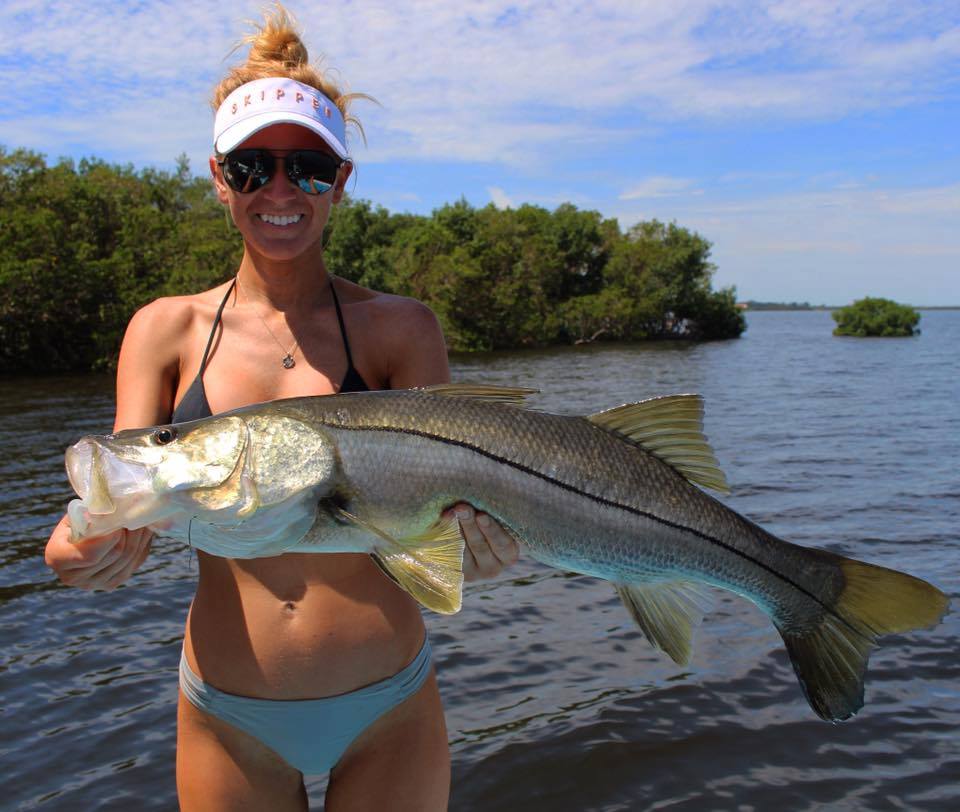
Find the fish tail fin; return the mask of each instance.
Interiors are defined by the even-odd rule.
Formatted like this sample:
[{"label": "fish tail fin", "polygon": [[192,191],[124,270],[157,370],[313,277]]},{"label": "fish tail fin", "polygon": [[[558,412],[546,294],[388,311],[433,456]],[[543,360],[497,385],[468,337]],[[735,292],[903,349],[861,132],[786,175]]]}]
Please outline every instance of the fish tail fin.
[{"label": "fish tail fin", "polygon": [[791,628],[786,624],[777,624],[806,698],[816,713],[825,720],[835,722],[850,718],[863,706],[864,678],[869,654],[879,636],[933,626],[943,617],[949,605],[947,596],[930,584],[918,578],[893,570],[838,556],[830,555],[836,560],[843,577],[844,585],[832,607],[828,607],[815,627]]},{"label": "fish tail fin", "polygon": [[390,543],[378,546],[372,554],[377,564],[398,584],[424,606],[439,613],[450,614],[457,613],[461,609],[463,578],[462,566],[464,543],[456,518],[449,520],[440,520],[421,535],[399,539],[381,536]]}]

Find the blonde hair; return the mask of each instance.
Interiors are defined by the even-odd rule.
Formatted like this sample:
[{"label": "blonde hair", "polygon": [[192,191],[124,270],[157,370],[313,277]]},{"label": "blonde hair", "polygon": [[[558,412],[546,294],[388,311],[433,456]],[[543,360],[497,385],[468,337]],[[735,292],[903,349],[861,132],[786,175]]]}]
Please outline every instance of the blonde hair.
[{"label": "blonde hair", "polygon": [[263,11],[264,21],[262,25],[254,21],[250,22],[255,31],[241,40],[233,50],[249,45],[250,49],[245,63],[232,68],[216,87],[210,102],[215,112],[231,92],[249,82],[270,77],[285,77],[317,89],[330,99],[340,111],[346,123],[355,127],[365,143],[365,135],[359,119],[349,113],[351,102],[357,99],[376,100],[363,93],[346,93],[330,76],[330,71],[322,68],[322,59],[315,65],[310,63],[307,49],[300,36],[300,31],[293,16],[278,2]]}]

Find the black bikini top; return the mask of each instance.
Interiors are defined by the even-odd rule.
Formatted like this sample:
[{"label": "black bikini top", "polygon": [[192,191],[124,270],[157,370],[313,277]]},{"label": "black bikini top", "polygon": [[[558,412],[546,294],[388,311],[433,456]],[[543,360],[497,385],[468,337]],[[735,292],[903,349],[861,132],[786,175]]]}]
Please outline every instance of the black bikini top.
[{"label": "black bikini top", "polygon": [[[236,284],[234,279],[220,304],[215,317],[197,375],[173,412],[171,422],[176,423],[185,422],[211,416],[212,412],[208,402],[202,377],[204,373],[217,329],[221,322],[223,310]],[[331,277],[330,289],[335,307],[348,366],[338,392],[356,392],[371,391],[354,366],[341,309]]]}]

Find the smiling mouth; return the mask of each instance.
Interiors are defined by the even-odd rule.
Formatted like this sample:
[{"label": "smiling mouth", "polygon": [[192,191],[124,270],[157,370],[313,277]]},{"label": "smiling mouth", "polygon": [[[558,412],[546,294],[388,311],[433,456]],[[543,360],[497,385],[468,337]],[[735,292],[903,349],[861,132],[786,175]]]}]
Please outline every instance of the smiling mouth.
[{"label": "smiling mouth", "polygon": [[259,214],[256,216],[262,221],[271,225],[283,227],[295,224],[301,221],[304,216],[303,214],[283,215]]}]

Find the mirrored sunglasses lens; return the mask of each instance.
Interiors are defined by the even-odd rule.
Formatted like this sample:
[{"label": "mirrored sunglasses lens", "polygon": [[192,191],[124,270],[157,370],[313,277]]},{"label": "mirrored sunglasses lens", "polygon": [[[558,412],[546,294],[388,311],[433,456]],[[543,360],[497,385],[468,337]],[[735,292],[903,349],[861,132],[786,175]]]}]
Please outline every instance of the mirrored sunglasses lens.
[{"label": "mirrored sunglasses lens", "polygon": [[339,163],[334,157],[322,152],[303,151],[292,153],[287,159],[287,168],[288,174],[301,190],[308,194],[323,194],[332,187],[336,179]]},{"label": "mirrored sunglasses lens", "polygon": [[316,178],[300,178],[297,182],[297,186],[306,193],[316,195],[322,194],[330,190],[333,184],[322,181]]},{"label": "mirrored sunglasses lens", "polygon": [[244,150],[232,153],[227,156],[223,166],[223,172],[225,180],[235,191],[243,193],[254,191],[267,183],[272,174],[274,162],[271,155],[255,150]]}]

